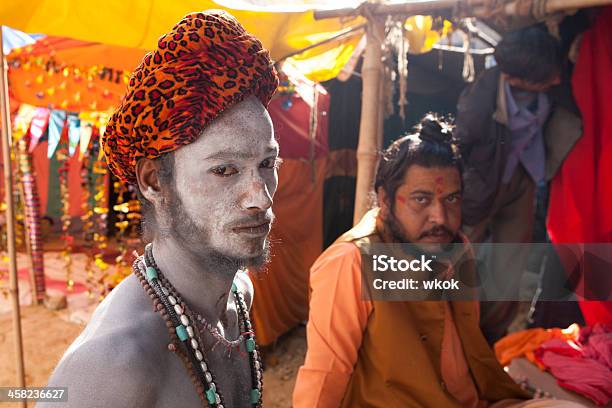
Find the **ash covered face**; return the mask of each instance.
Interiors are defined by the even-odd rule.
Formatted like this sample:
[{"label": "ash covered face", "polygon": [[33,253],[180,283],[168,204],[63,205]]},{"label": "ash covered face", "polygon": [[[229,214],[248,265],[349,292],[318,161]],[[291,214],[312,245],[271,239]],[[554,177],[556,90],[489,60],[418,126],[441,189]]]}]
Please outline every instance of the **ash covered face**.
[{"label": "ash covered face", "polygon": [[274,216],[272,210],[273,197],[278,183],[279,146],[275,139],[271,120],[267,111],[257,98],[250,97],[225,112],[207,127],[196,141],[175,151],[174,164],[174,193],[167,199],[166,212],[170,217],[169,233],[196,257],[222,259],[241,266],[262,266],[268,259],[268,236]]}]

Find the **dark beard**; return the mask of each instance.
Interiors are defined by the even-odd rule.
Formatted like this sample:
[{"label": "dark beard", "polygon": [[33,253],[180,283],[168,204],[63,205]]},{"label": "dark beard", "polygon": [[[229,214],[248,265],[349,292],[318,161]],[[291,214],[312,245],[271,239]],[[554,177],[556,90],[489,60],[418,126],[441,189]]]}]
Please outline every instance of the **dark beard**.
[{"label": "dark beard", "polygon": [[235,274],[237,270],[252,268],[256,270],[260,269],[270,261],[270,245],[268,237],[265,241],[262,254],[256,257],[243,258],[230,256],[212,248],[206,237],[210,236],[210,231],[199,226],[191,219],[185,210],[182,201],[175,191],[173,191],[164,212],[170,217],[170,230],[160,231],[160,233],[163,238],[171,237],[188,252],[196,262],[209,270],[225,271],[230,274]]},{"label": "dark beard", "polygon": [[409,243],[410,241],[408,240],[400,223],[395,216],[394,212],[392,209],[388,212],[388,216],[382,219],[384,229],[391,237],[393,242],[400,243]]},{"label": "dark beard", "polygon": [[[387,217],[382,218],[383,227],[385,231],[391,238],[393,243],[409,244],[401,247],[406,252],[415,256],[419,256],[422,254],[427,254],[429,253],[420,248],[418,244],[410,241],[407,237],[399,221],[396,217],[393,211],[389,211]],[[452,243],[458,243],[462,242],[455,233],[453,242],[449,244],[440,246],[443,252],[453,251],[459,247],[453,247]],[[436,251],[436,255],[441,254]],[[449,235],[453,233],[449,231]]]}]

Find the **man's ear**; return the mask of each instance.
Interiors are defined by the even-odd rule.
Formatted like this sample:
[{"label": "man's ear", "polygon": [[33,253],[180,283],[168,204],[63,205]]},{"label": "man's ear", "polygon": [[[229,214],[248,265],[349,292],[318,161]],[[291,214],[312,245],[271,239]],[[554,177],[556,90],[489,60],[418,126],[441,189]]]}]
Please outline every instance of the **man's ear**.
[{"label": "man's ear", "polygon": [[377,199],[380,210],[380,212],[381,216],[386,217],[389,211],[388,205],[386,199],[387,197],[383,187],[379,187],[377,191]]},{"label": "man's ear", "polygon": [[161,187],[159,179],[159,161],[143,158],[138,161],[136,167],[136,176],[139,189],[144,198],[153,203],[157,203],[162,197],[161,191]]}]

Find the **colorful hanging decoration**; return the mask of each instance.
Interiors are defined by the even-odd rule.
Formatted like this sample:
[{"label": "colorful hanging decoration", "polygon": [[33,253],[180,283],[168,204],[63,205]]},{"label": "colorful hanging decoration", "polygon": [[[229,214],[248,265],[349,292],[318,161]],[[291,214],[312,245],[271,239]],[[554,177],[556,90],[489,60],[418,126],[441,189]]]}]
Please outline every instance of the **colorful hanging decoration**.
[{"label": "colorful hanging decoration", "polygon": [[76,151],[76,149],[79,143],[81,135],[80,134],[80,120],[77,114],[71,113],[67,116],[68,131],[69,149],[69,156],[72,157]]},{"label": "colorful hanging decoration", "polygon": [[28,151],[29,139],[29,134],[18,141],[17,145],[19,170],[21,181],[20,189],[22,193],[25,210],[25,220],[26,240],[29,248],[34,286],[34,292],[36,301],[40,303],[44,300],[45,292],[44,267],[43,245],[41,236],[40,213],[40,204],[35,175],[32,168],[31,157]]},{"label": "colorful hanging decoration", "polygon": [[[0,204],[0,218],[2,221],[0,224],[0,257],[3,268],[0,268],[0,295],[6,300],[9,295],[9,289],[8,285],[9,281],[8,268],[4,265],[8,265],[9,259],[7,253],[7,236],[6,215],[6,211],[7,207],[6,202],[2,201]],[[5,192],[1,191],[3,198]]]},{"label": "colorful hanging decoration", "polygon": [[[72,291],[74,284],[72,273],[72,255],[74,242],[74,238],[70,233],[71,222],[69,196],[68,181],[68,174],[70,163],[69,164],[68,147],[65,138],[61,141],[58,139],[57,159],[60,164],[59,170],[60,194],[62,209],[62,214],[61,218],[62,226],[62,234],[61,239],[65,242],[60,255],[63,260],[66,274],[66,284],[68,292]],[[50,114],[53,122],[54,113],[59,111],[54,111]],[[49,132],[50,138],[52,127],[50,123]],[[60,140],[62,135],[66,133],[60,133]]]},{"label": "colorful hanging decoration", "polygon": [[108,273],[109,266],[104,259],[108,245],[107,232],[107,225],[109,209],[108,208],[106,190],[106,179],[108,174],[108,170],[99,143],[99,137],[92,139],[92,147],[91,156],[95,159],[92,170],[94,181],[94,202],[93,215],[94,219],[93,238],[95,251],[93,257],[95,266],[100,270],[101,274],[97,281],[98,287],[99,298],[101,301],[107,292],[105,284],[105,278]]},{"label": "colorful hanging decoration", "polygon": [[[81,147],[80,151],[82,163],[81,174],[82,200],[82,214],[81,218],[83,227],[83,248],[87,256],[85,266],[86,281],[85,284],[89,299],[93,299],[98,291],[95,279],[95,264],[93,259],[94,235],[94,215],[92,197],[91,192],[94,187],[94,181],[92,171],[92,154],[88,147],[89,142],[93,130],[90,124],[87,128],[89,133],[87,139],[87,144],[84,145],[84,140],[81,136]],[[81,122],[81,134],[85,127]]]},{"label": "colorful hanging decoration", "polygon": [[120,254],[116,259],[115,272],[111,275],[107,281],[107,286],[109,290],[113,288],[131,273],[131,267],[133,260],[130,249],[134,249],[134,238],[138,236],[138,225],[140,221],[140,204],[132,187],[120,182],[117,179],[113,184],[117,198],[116,205],[112,208],[115,212],[116,218],[115,226],[117,229],[117,243]]},{"label": "colorful hanging decoration", "polygon": [[[16,250],[26,250],[25,216],[25,204],[22,195],[18,190],[20,189],[12,188],[14,208],[15,224],[15,244]],[[22,176],[18,166],[13,168],[12,167],[13,177],[13,186],[22,186]],[[15,143],[11,145],[10,153],[11,155],[11,164],[15,164],[18,156],[17,148],[17,144]]]},{"label": "colorful hanging decoration", "polygon": [[49,121],[50,114],[50,110],[43,108],[37,108],[32,119],[30,126],[30,136],[31,138],[29,152],[31,153],[38,144],[45,133],[47,129]]},{"label": "colorful hanging decoration", "polygon": [[[81,66],[70,64],[60,61],[52,55],[44,55],[34,56],[30,54],[32,46],[21,49],[16,49],[8,56],[7,61],[9,68],[9,77],[14,85],[15,93],[20,100],[35,105],[42,105],[57,109],[76,111],[89,110],[104,110],[114,108],[119,102],[124,93],[131,71],[97,65],[89,66]],[[143,57],[145,51],[140,50],[132,50],[126,59],[133,61],[128,65],[133,69]],[[74,49],[79,52],[78,48]]]},{"label": "colorful hanging decoration", "polygon": [[[89,154],[89,146],[92,135],[94,123],[86,116],[81,115],[79,116],[80,120],[80,142],[79,157],[82,161],[87,154],[88,160],[89,165],[91,165],[90,155]],[[86,167],[89,169],[89,166]]]},{"label": "colorful hanging decoration", "polygon": [[18,111],[13,121],[13,127],[12,132],[13,140],[18,141],[27,134],[31,123],[36,111],[36,107],[26,104],[20,104]]},{"label": "colorful hanging decoration", "polygon": [[47,153],[48,159],[52,157],[60,142],[66,119],[66,112],[61,110],[52,110],[50,116],[48,130],[48,149]]}]

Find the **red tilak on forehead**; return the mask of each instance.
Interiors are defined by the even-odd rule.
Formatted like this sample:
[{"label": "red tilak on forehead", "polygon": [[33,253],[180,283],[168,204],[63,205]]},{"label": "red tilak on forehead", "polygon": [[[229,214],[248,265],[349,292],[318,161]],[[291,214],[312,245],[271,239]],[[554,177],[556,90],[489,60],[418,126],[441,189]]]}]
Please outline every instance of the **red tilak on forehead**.
[{"label": "red tilak on forehead", "polygon": [[437,185],[436,192],[438,194],[442,194],[443,190],[441,186],[443,184],[444,180],[445,179],[441,176],[440,176],[436,178],[435,181]]}]

